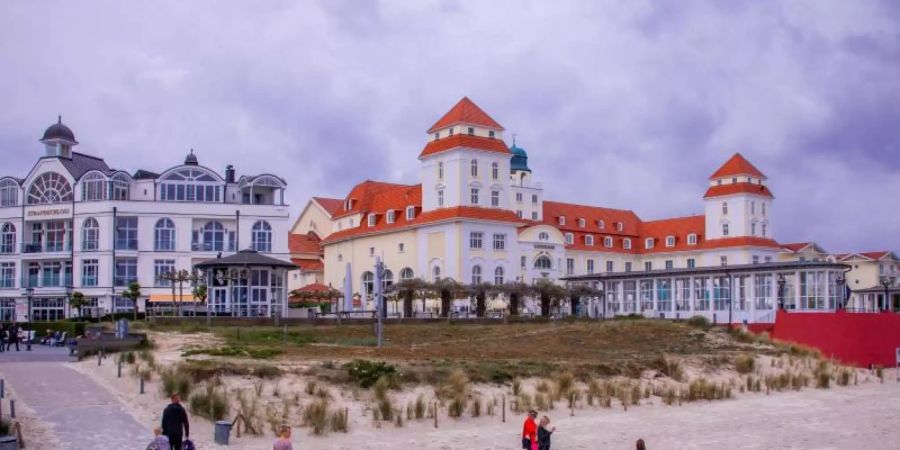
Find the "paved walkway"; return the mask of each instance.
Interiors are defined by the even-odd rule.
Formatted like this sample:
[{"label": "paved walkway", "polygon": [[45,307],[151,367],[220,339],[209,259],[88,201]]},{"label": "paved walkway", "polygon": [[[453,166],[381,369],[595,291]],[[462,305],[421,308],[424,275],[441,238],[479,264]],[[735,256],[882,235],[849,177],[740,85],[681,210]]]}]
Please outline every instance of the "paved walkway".
[{"label": "paved walkway", "polygon": [[[76,450],[101,448],[132,449],[144,448],[152,436],[151,430],[139,424],[126,410],[123,404],[90,378],[68,366],[68,349],[52,349],[45,346],[33,346],[33,351],[9,352],[0,353],[0,375],[16,393],[16,401],[24,404],[34,411],[38,419],[49,424],[54,430],[64,449]],[[40,447],[38,443],[29,444],[30,448]]]}]

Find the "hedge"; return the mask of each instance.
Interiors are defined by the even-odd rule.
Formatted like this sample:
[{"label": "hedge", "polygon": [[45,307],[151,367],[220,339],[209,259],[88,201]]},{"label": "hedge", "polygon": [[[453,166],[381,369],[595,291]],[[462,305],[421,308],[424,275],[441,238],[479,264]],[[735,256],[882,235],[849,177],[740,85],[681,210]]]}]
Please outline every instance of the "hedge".
[{"label": "hedge", "polygon": [[68,333],[67,337],[79,336],[83,335],[86,327],[86,323],[80,322],[54,321],[55,322],[21,322],[17,324],[24,330],[36,330],[36,337],[43,337],[48,329],[54,332],[58,331]]}]

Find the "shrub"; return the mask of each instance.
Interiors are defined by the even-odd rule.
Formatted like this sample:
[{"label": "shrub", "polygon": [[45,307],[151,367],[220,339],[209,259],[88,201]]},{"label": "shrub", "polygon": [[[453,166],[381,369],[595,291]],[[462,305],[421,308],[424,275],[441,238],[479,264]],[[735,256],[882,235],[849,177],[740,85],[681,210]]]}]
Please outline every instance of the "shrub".
[{"label": "shrub", "polygon": [[259,397],[254,397],[251,399],[244,395],[244,391],[240,391],[238,395],[238,399],[240,407],[240,413],[243,414],[245,427],[248,433],[255,435],[261,435],[263,432],[263,423],[260,416],[259,405]]},{"label": "shrub", "polygon": [[828,389],[830,386],[830,374],[827,372],[819,371],[816,375],[816,387],[822,389]]},{"label": "shrub", "polygon": [[550,409],[549,394],[535,393],[534,400],[535,408],[540,411],[547,411]]},{"label": "shrub", "polygon": [[317,385],[316,381],[312,380],[309,380],[305,385],[304,391],[306,394],[311,396],[314,395]]},{"label": "shrub", "polygon": [[538,383],[536,387],[536,391],[540,393],[547,393],[551,391],[551,389],[550,384],[545,380],[543,380]]},{"label": "shrub", "polygon": [[740,355],[735,359],[734,363],[735,369],[738,373],[743,374],[747,374],[752,372],[755,368],[755,357],[752,355]]},{"label": "shrub", "polygon": [[150,350],[145,349],[139,352],[138,357],[147,363],[150,368],[156,368],[156,362],[154,353]]},{"label": "shrub", "polygon": [[842,369],[837,379],[837,384],[840,386],[848,386],[850,382],[850,377],[851,373],[850,370],[844,369]]},{"label": "shrub", "polygon": [[322,435],[326,431],[326,427],[329,423],[328,410],[328,401],[323,399],[318,399],[303,409],[302,419],[304,426],[310,427],[313,435]]},{"label": "shrub", "polygon": [[280,368],[275,366],[267,365],[261,365],[255,367],[252,372],[255,377],[266,379],[276,378],[281,376],[282,372]]},{"label": "shrub", "polygon": [[281,350],[276,348],[266,347],[254,347],[232,346],[226,346],[226,347],[195,349],[188,350],[183,352],[181,356],[189,356],[203,354],[213,356],[236,357],[240,357],[256,359],[271,359],[280,354]]},{"label": "shrub", "polygon": [[651,366],[660,373],[676,381],[682,381],[684,375],[684,371],[681,365],[678,361],[668,358],[664,355],[661,355],[652,361]]},{"label": "shrub", "polygon": [[378,362],[358,359],[350,362],[344,366],[350,378],[356,383],[364,388],[368,388],[375,384],[382,376],[388,375],[392,376],[397,374],[396,368],[388,363],[381,361]]},{"label": "shrub", "polygon": [[518,396],[521,390],[521,379],[517,377],[512,380],[512,392],[513,396]]},{"label": "shrub", "polygon": [[180,394],[183,398],[188,398],[193,387],[194,381],[187,374],[180,371],[176,368],[160,371],[159,374],[161,383],[160,388],[165,397],[169,397],[176,393]]},{"label": "shrub", "polygon": [[290,417],[290,403],[287,401],[283,401],[281,410],[279,411],[274,405],[268,405],[266,409],[266,419],[272,432],[275,436],[279,435],[282,427],[287,424]]},{"label": "shrub", "polygon": [[416,420],[422,419],[424,416],[426,407],[423,395],[420,394],[417,398],[414,407],[414,415]]},{"label": "shrub", "polygon": [[464,412],[466,408],[466,402],[465,397],[455,396],[450,401],[448,405],[448,416],[453,418],[457,418],[461,417]]},{"label": "shrub", "polygon": [[570,393],[574,388],[575,378],[572,372],[566,371],[556,375],[555,380],[556,385],[555,398],[557,400],[564,397],[568,397]]},{"label": "shrub", "polygon": [[480,417],[481,415],[482,404],[480,399],[476,398],[472,401],[470,409],[470,415],[473,417]]},{"label": "shrub", "polygon": [[704,330],[710,329],[711,325],[708,319],[703,316],[697,315],[688,319],[686,322],[687,325]]},{"label": "shrub", "polygon": [[213,386],[208,384],[205,388],[192,394],[189,399],[189,407],[192,414],[206,418],[212,421],[222,420],[229,414],[229,404],[227,395],[224,389],[220,391]]},{"label": "shrub", "polygon": [[329,421],[331,431],[336,432],[348,433],[348,413],[346,409],[344,410],[338,410],[331,413]]}]

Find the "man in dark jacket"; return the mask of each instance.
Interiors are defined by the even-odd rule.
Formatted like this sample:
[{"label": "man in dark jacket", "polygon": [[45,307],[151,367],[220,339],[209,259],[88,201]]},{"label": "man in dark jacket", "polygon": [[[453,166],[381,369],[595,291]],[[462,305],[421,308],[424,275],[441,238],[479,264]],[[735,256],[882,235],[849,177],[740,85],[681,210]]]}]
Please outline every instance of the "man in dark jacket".
[{"label": "man in dark jacket", "polygon": [[168,437],[172,450],[181,450],[183,439],[189,437],[189,423],[187,413],[180,403],[181,399],[179,393],[174,393],[171,397],[171,402],[164,410],[161,423],[162,433]]},{"label": "man in dark jacket", "polygon": [[7,351],[9,351],[12,345],[15,344],[16,350],[17,352],[20,351],[19,344],[19,337],[20,329],[17,324],[12,324],[8,329],[7,334],[8,332],[7,340],[8,338],[7,345]]}]

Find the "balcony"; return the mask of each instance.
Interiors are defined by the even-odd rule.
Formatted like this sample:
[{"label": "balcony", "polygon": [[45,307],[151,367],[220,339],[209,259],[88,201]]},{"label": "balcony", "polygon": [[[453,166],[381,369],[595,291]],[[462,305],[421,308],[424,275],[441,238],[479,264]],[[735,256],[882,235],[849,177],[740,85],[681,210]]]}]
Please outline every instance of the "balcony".
[{"label": "balcony", "polygon": [[22,244],[22,253],[29,254],[53,253],[68,252],[72,250],[72,243],[68,241],[63,242],[59,241],[54,242],[38,243],[26,243]]},{"label": "balcony", "polygon": [[235,252],[235,246],[233,241],[227,244],[207,242],[203,243],[196,242],[192,242],[191,247],[192,251],[215,252]]},{"label": "balcony", "polygon": [[64,288],[67,286],[72,285],[73,281],[71,276],[53,275],[48,276],[27,276],[22,279],[22,288]]}]

